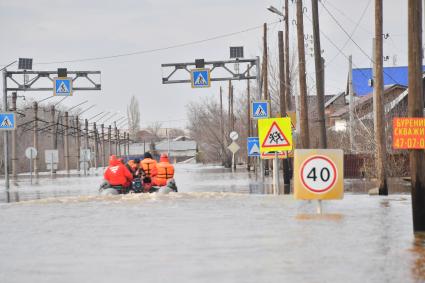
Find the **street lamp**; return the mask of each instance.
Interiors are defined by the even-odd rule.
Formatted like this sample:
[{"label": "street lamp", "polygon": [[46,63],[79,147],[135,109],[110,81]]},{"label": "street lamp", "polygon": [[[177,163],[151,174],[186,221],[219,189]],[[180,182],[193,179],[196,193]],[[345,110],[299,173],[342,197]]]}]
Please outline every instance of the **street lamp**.
[{"label": "street lamp", "polygon": [[284,17],[283,13],[273,6],[270,6],[266,9],[273,13],[278,14],[280,16]]}]

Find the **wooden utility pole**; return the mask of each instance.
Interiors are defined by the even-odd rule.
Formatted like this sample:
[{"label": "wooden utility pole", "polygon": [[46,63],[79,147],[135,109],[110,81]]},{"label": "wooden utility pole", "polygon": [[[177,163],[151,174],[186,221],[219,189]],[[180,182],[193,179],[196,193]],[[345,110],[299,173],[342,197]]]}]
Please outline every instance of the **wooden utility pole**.
[{"label": "wooden utility pole", "polygon": [[102,140],[101,144],[102,160],[102,167],[105,167],[106,163],[105,152],[105,137],[104,124],[101,124],[101,138],[102,136],[101,140]]},{"label": "wooden utility pole", "polygon": [[[408,116],[421,118],[424,117],[424,104],[422,70],[422,19],[422,0],[408,0],[408,82],[409,86],[408,93]],[[413,226],[415,232],[425,232],[425,149],[412,149],[409,153],[412,190],[412,204]]]},{"label": "wooden utility pole", "polygon": [[224,146],[222,146],[222,154],[223,158],[222,159],[223,161],[227,159],[228,158],[225,158],[227,155],[225,151],[226,150],[225,145],[227,144],[225,138],[224,132],[224,128],[223,109],[223,102],[222,87],[220,86],[220,124],[221,142]]},{"label": "wooden utility pole", "polygon": [[232,84],[230,89],[231,99],[231,106],[230,104],[231,108],[231,117],[230,115],[231,121],[230,119],[231,123],[231,130],[234,131],[235,129],[235,124],[234,107],[234,89]]},{"label": "wooden utility pole", "polygon": [[89,149],[89,136],[88,121],[89,120],[85,119],[85,129],[84,127],[85,131],[85,148],[86,150]]},{"label": "wooden utility pole", "polygon": [[[279,95],[280,109],[280,117],[286,117],[287,115],[286,95],[290,95],[285,92],[286,88],[285,75],[284,48],[283,31],[278,31],[278,40],[279,62],[279,77],[280,85],[279,89],[280,97]],[[289,162],[287,158],[282,160],[283,166],[284,190],[284,194],[290,194],[290,181]]]},{"label": "wooden utility pole", "polygon": [[38,146],[38,104],[39,103],[35,102],[33,104],[34,115],[33,130],[33,146],[36,150],[37,151],[37,155],[33,160],[34,164],[33,165],[34,174],[37,179],[39,175],[38,169],[39,171],[38,164],[39,156],[40,154]]},{"label": "wooden utility pole", "polygon": [[324,103],[324,76],[323,74],[324,70],[324,66],[323,61],[321,56],[320,33],[319,25],[318,4],[318,0],[312,0],[312,11],[313,25],[314,47],[315,67],[317,103],[318,120],[319,138],[319,148],[327,149],[326,125]]},{"label": "wooden utility pole", "polygon": [[[232,115],[231,108],[231,91],[232,85],[230,80],[229,79],[228,88],[228,132],[230,133],[232,131],[231,116]],[[226,138],[227,140],[227,137]]]},{"label": "wooden utility pole", "polygon": [[65,165],[65,169],[68,175],[69,175],[70,171],[69,164],[69,153],[68,130],[69,115],[67,111],[64,114],[64,120],[65,118],[64,125],[64,153]]},{"label": "wooden utility pole", "polygon": [[268,55],[267,36],[267,23],[264,23],[263,28],[263,65],[262,69],[263,83],[263,89],[264,93],[263,97],[266,101],[267,100],[269,99],[268,92]]},{"label": "wooden utility pole", "polygon": [[80,147],[81,141],[80,143],[81,134],[79,118],[77,115],[75,119],[76,125],[76,153],[77,171],[80,171]]},{"label": "wooden utility pole", "polygon": [[284,19],[285,23],[285,45],[284,43],[285,49],[285,91],[286,105],[288,110],[292,110],[291,91],[290,72],[289,51],[289,17],[288,0],[285,0],[285,15]]},{"label": "wooden utility pole", "polygon": [[[15,126],[15,129],[11,131],[11,149],[12,173],[12,178],[15,182],[17,179],[17,162],[18,160],[16,152],[17,142],[17,129]],[[17,107],[16,104],[17,98],[17,94],[16,92],[12,92],[12,106],[11,111],[12,111],[16,114]]]},{"label": "wooden utility pole", "polygon": [[308,103],[307,98],[306,77],[305,54],[304,38],[303,19],[303,5],[302,0],[298,0],[296,3],[297,7],[297,35],[298,49],[298,53],[299,65],[298,63],[299,75],[300,97],[301,102],[300,125],[300,130],[301,148],[308,149],[310,146],[309,132],[308,117]]},{"label": "wooden utility pole", "polygon": [[373,96],[374,100],[374,120],[375,132],[376,154],[376,166],[379,194],[380,195],[388,195],[388,190],[386,178],[386,170],[385,166],[386,160],[386,145],[385,134],[384,111],[383,82],[383,30],[382,32],[383,17],[382,15],[383,11],[382,0],[375,0],[375,44],[374,48],[375,52],[374,65],[374,72],[375,76]]}]

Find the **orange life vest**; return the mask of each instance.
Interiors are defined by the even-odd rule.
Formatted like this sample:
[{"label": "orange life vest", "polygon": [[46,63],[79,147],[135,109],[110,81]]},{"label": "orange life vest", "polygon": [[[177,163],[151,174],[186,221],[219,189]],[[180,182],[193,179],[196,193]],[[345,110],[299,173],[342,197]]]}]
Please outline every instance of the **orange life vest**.
[{"label": "orange life vest", "polygon": [[157,164],[156,160],[150,158],[146,158],[141,161],[142,168],[144,171],[147,177],[153,177],[157,175]]}]

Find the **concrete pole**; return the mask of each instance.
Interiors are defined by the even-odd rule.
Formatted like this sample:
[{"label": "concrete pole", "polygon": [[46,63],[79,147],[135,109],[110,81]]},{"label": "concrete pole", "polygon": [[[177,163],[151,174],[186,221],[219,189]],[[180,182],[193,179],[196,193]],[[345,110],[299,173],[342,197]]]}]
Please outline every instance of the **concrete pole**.
[{"label": "concrete pole", "polygon": [[353,92],[352,73],[352,57],[350,54],[349,59],[349,74],[348,78],[349,78],[348,84],[349,100],[349,109],[350,115],[349,113],[349,118],[350,128],[349,126],[350,148],[350,149],[352,153],[355,147],[354,144],[354,96]]},{"label": "concrete pole", "polygon": [[112,154],[112,128],[110,124],[108,127],[108,156],[109,158]]},{"label": "concrete pole", "polygon": [[[246,123],[247,129],[247,137],[250,137],[251,135],[251,109],[250,104],[251,104],[250,85],[250,81],[248,78],[247,83],[247,125]],[[247,170],[250,171],[251,163],[251,159],[248,155],[247,157]],[[247,76],[249,76],[249,65],[247,68]]]},{"label": "concrete pole", "polygon": [[127,133],[127,155],[130,155],[130,135],[131,134]]},{"label": "concrete pole", "polygon": [[269,99],[268,92],[268,55],[267,36],[267,23],[264,23],[263,26],[263,69],[262,69],[264,92],[264,99],[267,100]]},{"label": "concrete pole", "polygon": [[38,178],[39,174],[39,169],[38,162],[40,153],[38,145],[38,104],[39,103],[35,102],[33,104],[34,115],[33,130],[33,146],[36,150],[37,152],[37,156],[33,158],[33,166],[34,174],[35,178]]},{"label": "concrete pole", "polygon": [[[51,149],[57,149],[57,142],[56,138],[57,130],[55,116],[55,106],[53,105],[52,104],[50,109],[51,119],[51,135],[52,133],[51,140]],[[52,174],[56,174],[56,171],[53,166],[53,162],[52,161],[51,166],[52,166],[51,171]]]},{"label": "concrete pole", "polygon": [[320,34],[319,25],[318,4],[318,0],[312,0],[313,29],[314,43],[314,56],[315,60],[316,82],[317,104],[318,119],[319,139],[319,148],[327,149],[326,125],[324,103],[324,77],[323,73],[324,71],[323,67],[324,67],[322,60],[321,53]]},{"label": "concrete pole", "polygon": [[286,105],[288,110],[292,110],[291,99],[292,101],[291,92],[290,72],[289,51],[289,25],[288,20],[289,22],[288,0],[285,0],[285,19],[284,17],[285,25],[285,91]]},{"label": "concrete pole", "polygon": [[69,162],[69,140],[68,142],[69,136],[68,129],[69,115],[67,111],[64,114],[65,121],[64,122],[64,153],[65,165],[65,169],[68,175],[69,175],[70,171]]},{"label": "concrete pole", "polygon": [[96,124],[96,122],[94,122],[93,126],[94,136],[94,140],[95,154],[94,158],[95,168],[99,167],[98,166],[99,147],[98,134]]},{"label": "concrete pole", "polygon": [[[421,23],[422,11],[422,0],[408,0],[408,82],[409,86],[408,99],[408,116],[420,118],[424,117],[423,109],[425,108],[424,101],[423,90],[422,67],[423,54],[422,49],[422,28]],[[412,203],[413,227],[415,232],[425,232],[425,149],[414,149],[409,151],[410,170],[412,187],[412,195],[411,199]]]},{"label": "concrete pole", "polygon": [[101,124],[101,134],[102,140],[101,144],[102,152],[102,167],[105,167],[106,163],[105,152],[105,137],[104,124]]},{"label": "concrete pole", "polygon": [[76,148],[77,164],[77,171],[80,171],[80,152],[81,142],[80,137],[81,139],[81,134],[79,118],[77,115],[75,120],[76,124],[76,144],[77,150]]},{"label": "concrete pole", "polygon": [[[17,179],[17,162],[18,160],[16,151],[17,143],[17,127],[15,127],[15,129],[11,131],[11,150],[12,172],[12,178],[15,182]],[[12,110],[15,114],[15,118],[17,116],[16,112],[17,108],[16,104],[17,100],[17,93],[13,91],[12,96],[12,105],[11,112]]]},{"label": "concrete pole", "polygon": [[[9,154],[8,133],[8,131],[4,131],[3,134],[4,140],[3,138],[4,144],[4,168],[5,182],[5,186],[6,190],[9,190],[9,166],[8,162],[9,162],[8,158]],[[3,111],[6,112],[8,111],[7,100],[7,71],[4,69],[2,73],[3,79]]]},{"label": "concrete pole", "polygon": [[118,130],[116,126],[116,121],[115,123],[115,154],[118,155],[119,155],[118,148],[118,142],[119,138],[118,134],[119,136]]},{"label": "concrete pole", "polygon": [[383,26],[382,28],[383,20],[383,11],[382,0],[375,0],[375,47],[374,45],[375,52],[374,65],[375,73],[374,90],[373,92],[375,108],[374,115],[375,137],[376,149],[376,166],[378,183],[379,195],[388,195],[388,190],[386,176],[386,170],[385,166],[386,160],[386,148],[385,129],[384,116],[383,77]]},{"label": "concrete pole", "polygon": [[307,98],[306,77],[305,54],[304,38],[303,17],[303,0],[298,0],[296,4],[297,6],[297,35],[298,49],[298,53],[299,65],[298,63],[299,73],[300,97],[301,102],[300,125],[301,127],[300,132],[301,144],[301,148],[308,149],[310,146],[309,132],[308,117],[308,103]]},{"label": "concrete pole", "polygon": [[220,129],[222,145],[222,165],[224,165],[224,164],[227,159],[227,154],[226,149],[227,145],[227,141],[225,137],[224,130],[224,126],[223,107],[223,100],[222,87],[220,86],[220,109]]}]

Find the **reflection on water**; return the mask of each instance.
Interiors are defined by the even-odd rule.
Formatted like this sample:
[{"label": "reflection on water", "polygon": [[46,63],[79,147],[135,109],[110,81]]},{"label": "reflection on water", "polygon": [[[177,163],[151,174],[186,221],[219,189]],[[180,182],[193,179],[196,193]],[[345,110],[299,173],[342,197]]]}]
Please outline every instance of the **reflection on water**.
[{"label": "reflection on water", "polygon": [[425,282],[425,233],[417,233],[415,236],[413,247],[411,250],[415,257],[414,263],[412,266],[412,271],[414,278],[420,282]]}]

